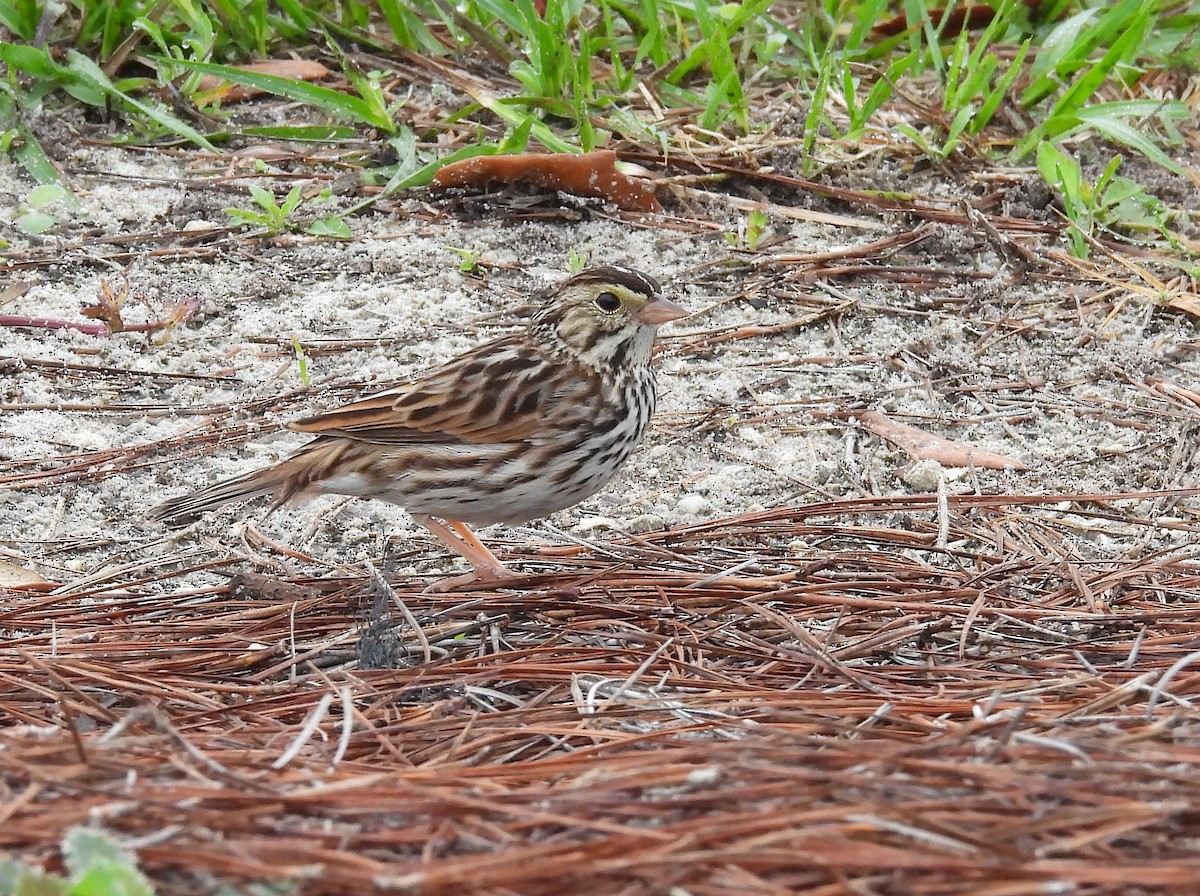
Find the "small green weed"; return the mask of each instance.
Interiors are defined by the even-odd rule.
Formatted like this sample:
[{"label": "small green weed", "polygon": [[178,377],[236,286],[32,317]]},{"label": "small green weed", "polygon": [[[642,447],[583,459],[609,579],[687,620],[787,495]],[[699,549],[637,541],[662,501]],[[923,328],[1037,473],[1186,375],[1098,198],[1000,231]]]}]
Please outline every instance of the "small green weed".
[{"label": "small green weed", "polygon": [[45,233],[57,225],[57,220],[51,213],[52,208],[60,203],[64,204],[71,195],[65,187],[55,183],[38,185],[26,195],[22,205],[23,209],[14,222],[18,228],[29,234],[37,235]]},{"label": "small green weed", "polygon": [[453,253],[459,257],[459,269],[461,273],[471,274],[477,272],[480,267],[480,260],[481,254],[476,250],[469,249],[450,246],[444,246],[445,249]]},{"label": "small green weed", "polygon": [[235,222],[260,228],[273,235],[295,227],[289,219],[302,202],[301,187],[298,185],[292,188],[281,203],[277,203],[275,193],[252,184],[249,189],[252,198],[258,206],[258,210],[252,209],[228,208],[224,210]]},{"label": "small green weed", "polygon": [[[249,191],[258,209],[227,208],[223,210],[237,223],[259,228],[269,235],[275,235],[282,232],[300,230],[300,224],[292,218],[294,214],[305,202],[299,185],[293,187],[281,202],[277,201],[275,194],[269,190],[251,184]],[[303,228],[304,232],[314,235],[349,240],[351,232],[342,215],[331,215],[320,219]],[[324,191],[309,202],[316,202],[329,197],[328,191]]]},{"label": "small green weed", "polygon": [[1116,175],[1123,161],[1121,155],[1112,159],[1093,185],[1084,179],[1080,165],[1072,156],[1047,141],[1038,146],[1037,161],[1040,174],[1058,193],[1065,215],[1072,225],[1069,234],[1072,255],[1087,257],[1090,242],[1100,230],[1123,236],[1156,233],[1176,248],[1181,248],[1181,241],[1169,228],[1174,212],[1134,180]]},{"label": "small green weed", "polygon": [[297,362],[299,377],[302,385],[306,388],[311,385],[311,379],[308,364],[308,360],[302,344],[298,337],[292,336],[291,342]]},{"label": "small green weed", "polygon": [[749,212],[745,219],[739,222],[737,232],[729,232],[725,234],[726,242],[733,247],[752,250],[758,248],[770,234],[769,217],[766,212],[758,208]]},{"label": "small green weed", "polygon": [[106,834],[90,828],[76,827],[67,832],[62,842],[62,853],[68,872],[66,877],[46,873],[8,858],[0,859],[0,896],[30,896],[34,894],[50,896],[153,896],[153,886],[137,868],[135,858]]}]

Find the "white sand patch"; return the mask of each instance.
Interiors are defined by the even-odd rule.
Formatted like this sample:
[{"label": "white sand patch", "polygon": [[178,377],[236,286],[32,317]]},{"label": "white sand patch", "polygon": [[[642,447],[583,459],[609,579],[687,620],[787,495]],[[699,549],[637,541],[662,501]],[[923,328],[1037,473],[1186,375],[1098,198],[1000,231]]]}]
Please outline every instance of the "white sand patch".
[{"label": "white sand patch", "polygon": [[[723,328],[780,325],[812,313],[804,297],[836,304],[816,283],[730,300],[744,285],[713,266],[737,258],[720,237],[630,226],[597,214],[578,223],[432,220],[416,199],[392,213],[350,218],[355,239],[343,245],[297,234],[227,246],[213,257],[170,260],[142,254],[130,267],[126,320],[143,321],[187,298],[199,299],[201,312],[161,345],[139,332],[102,337],[42,328],[0,330],[0,357],[35,363],[4,368],[0,438],[0,475],[11,479],[93,452],[99,462],[71,482],[0,486],[0,548],[61,581],[117,563],[137,565],[185,548],[227,554],[235,568],[248,555],[232,521],[248,518],[274,538],[337,568],[376,556],[389,535],[419,546],[438,569],[458,564],[393,506],[323,499],[264,518],[264,504],[229,509],[181,536],[141,520],[159,499],[274,462],[305,440],[276,430],[284,421],[323,410],[413,376],[516,325],[531,292],[563,278],[572,249],[599,263],[629,263],[665,281],[673,298],[690,309],[713,309],[664,331],[658,427],[617,480],[601,493],[549,520],[554,527],[603,540],[609,528],[642,531],[836,495],[909,492],[936,487],[936,473],[854,425],[852,412],[873,408],[934,433],[1023,459],[1029,472],[945,471],[949,490],[1028,493],[1106,492],[1195,485],[1195,457],[1176,452],[1187,414],[1138,386],[1147,372],[1197,386],[1196,330],[1192,321],[1131,302],[1112,314],[1077,314],[1054,282],[1003,287],[994,301],[972,283],[917,294],[875,279],[839,279],[835,289],[857,303],[838,315],[775,334],[680,350]],[[121,284],[120,267],[89,260],[78,240],[89,225],[111,234],[225,227],[224,206],[250,207],[248,195],[197,196],[181,183],[186,171],[169,158],[89,149],[77,155],[84,207],[57,237],[13,237],[9,255],[59,241],[68,248],[59,263],[24,266],[7,276],[30,285],[0,313],[83,321],[81,305],[96,302],[102,278]],[[793,238],[783,251],[811,252],[868,242],[879,235],[777,220],[773,232]],[[252,425],[260,435],[188,455],[189,440],[239,423]],[[1100,528],[1080,538],[1093,552],[1121,553],[1146,535]],[[11,169],[0,169],[0,208],[17,209],[30,185]],[[177,437],[181,444],[143,457],[144,467],[104,453]],[[449,246],[476,252],[489,272],[483,279],[463,275]],[[534,525],[484,533],[499,542],[556,538]],[[1037,326],[1018,332],[1005,326],[1018,302],[1038,310]],[[304,342],[311,389],[305,389],[292,340]],[[222,581],[204,571],[186,577],[189,585]],[[1185,543],[1180,533],[1162,531],[1160,545]],[[1100,328],[1090,339],[1079,340],[1083,325]],[[978,265],[1001,264],[981,249]],[[57,369],[36,362],[92,368]]]}]

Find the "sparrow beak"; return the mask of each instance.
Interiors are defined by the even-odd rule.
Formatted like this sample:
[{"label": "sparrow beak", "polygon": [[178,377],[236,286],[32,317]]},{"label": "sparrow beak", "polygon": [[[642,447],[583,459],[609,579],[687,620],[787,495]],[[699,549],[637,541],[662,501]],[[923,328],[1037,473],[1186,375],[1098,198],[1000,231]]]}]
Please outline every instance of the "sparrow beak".
[{"label": "sparrow beak", "polygon": [[659,325],[688,316],[689,312],[665,298],[659,297],[642,307],[635,315],[639,322],[652,325]]}]

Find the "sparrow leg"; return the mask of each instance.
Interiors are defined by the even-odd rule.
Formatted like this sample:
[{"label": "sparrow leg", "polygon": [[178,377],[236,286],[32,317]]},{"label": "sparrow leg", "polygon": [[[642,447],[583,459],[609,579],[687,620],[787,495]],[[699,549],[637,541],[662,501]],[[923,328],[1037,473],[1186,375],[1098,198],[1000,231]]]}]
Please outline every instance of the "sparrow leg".
[{"label": "sparrow leg", "polygon": [[434,535],[446,546],[466,559],[473,566],[473,571],[463,575],[449,577],[435,582],[425,590],[432,593],[448,592],[467,585],[496,586],[523,578],[505,567],[465,524],[455,521],[443,522],[425,514],[410,514],[411,518]]}]

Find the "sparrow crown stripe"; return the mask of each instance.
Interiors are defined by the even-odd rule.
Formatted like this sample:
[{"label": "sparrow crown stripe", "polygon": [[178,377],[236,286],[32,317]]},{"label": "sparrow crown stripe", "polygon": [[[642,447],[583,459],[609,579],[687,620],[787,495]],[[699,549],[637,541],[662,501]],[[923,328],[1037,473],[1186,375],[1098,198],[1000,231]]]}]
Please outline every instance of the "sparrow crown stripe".
[{"label": "sparrow crown stripe", "polygon": [[627,268],[616,266],[606,266],[586,269],[568,280],[564,286],[588,283],[599,283],[617,285],[639,294],[652,298],[661,292],[661,286],[656,280],[640,272]]}]

